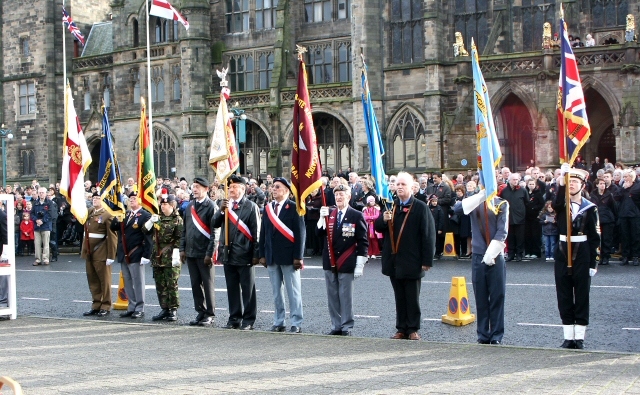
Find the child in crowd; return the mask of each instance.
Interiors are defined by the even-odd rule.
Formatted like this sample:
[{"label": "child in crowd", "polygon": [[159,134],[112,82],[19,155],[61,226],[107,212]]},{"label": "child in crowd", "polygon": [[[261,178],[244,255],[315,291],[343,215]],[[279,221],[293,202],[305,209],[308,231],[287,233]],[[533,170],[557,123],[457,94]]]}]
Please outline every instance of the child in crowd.
[{"label": "child in crowd", "polygon": [[20,250],[23,255],[26,251],[27,254],[34,250],[34,224],[30,217],[29,213],[25,212],[22,216],[22,221],[20,224]]},{"label": "child in crowd", "polygon": [[436,244],[435,259],[441,258],[443,251],[444,242],[445,234],[445,213],[442,209],[438,204],[438,197],[433,193],[429,198],[429,208],[431,212],[434,219],[435,224],[436,236]]},{"label": "child in crowd", "polygon": [[373,196],[368,196],[366,199],[366,205],[363,209],[363,215],[368,227],[368,241],[369,239],[368,256],[372,259],[376,259],[380,254],[380,245],[378,240],[382,238],[382,234],[374,230],[374,222],[378,217],[380,213],[380,209],[376,206],[375,197]]},{"label": "child in crowd", "polygon": [[545,251],[546,261],[554,261],[553,255],[558,241],[559,234],[556,216],[556,213],[553,208],[552,201],[548,200],[538,217],[540,222],[542,225],[542,232],[545,244]]}]

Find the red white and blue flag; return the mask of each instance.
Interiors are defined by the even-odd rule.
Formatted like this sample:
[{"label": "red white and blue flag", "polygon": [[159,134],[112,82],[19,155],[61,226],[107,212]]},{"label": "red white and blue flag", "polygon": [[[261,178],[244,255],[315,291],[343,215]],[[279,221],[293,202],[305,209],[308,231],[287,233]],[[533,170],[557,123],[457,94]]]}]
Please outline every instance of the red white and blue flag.
[{"label": "red white and blue flag", "polygon": [[560,22],[561,52],[561,60],[557,102],[559,154],[560,162],[572,165],[578,155],[581,148],[589,138],[591,133],[587,115],[585,99],[579,75],[577,62],[570,43],[566,29],[566,25],[562,17]]},{"label": "red white and blue flag", "polygon": [[65,9],[63,6],[62,10],[63,18],[62,17],[63,22],[65,25],[78,41],[83,45],[85,45],[85,38],[84,36],[74,22],[69,14]]}]

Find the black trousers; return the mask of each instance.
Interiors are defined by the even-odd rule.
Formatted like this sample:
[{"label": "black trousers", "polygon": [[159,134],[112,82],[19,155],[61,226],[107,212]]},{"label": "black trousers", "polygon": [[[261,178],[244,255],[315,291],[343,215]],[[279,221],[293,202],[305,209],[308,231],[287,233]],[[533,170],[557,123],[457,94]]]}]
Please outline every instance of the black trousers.
[{"label": "black trousers", "polygon": [[391,282],[394,292],[396,308],[396,327],[398,332],[408,334],[416,332],[420,329],[421,319],[421,313],[419,299],[421,287],[421,279],[398,279],[394,277],[390,277]]},{"label": "black trousers", "polygon": [[542,226],[537,219],[530,219],[525,224],[525,249],[525,254],[530,255],[535,255],[539,257],[541,256],[542,244],[541,246],[542,236]]},{"label": "black trousers", "polygon": [[622,257],[626,257],[630,259],[636,257],[640,257],[640,218],[634,217],[619,217],[620,225],[620,232],[622,248]]},{"label": "black trousers", "polygon": [[605,223],[607,224],[600,223],[601,233],[601,256],[604,257],[609,258],[614,249],[614,235],[615,223]]},{"label": "black trousers", "polygon": [[187,261],[190,277],[195,310],[199,313],[204,313],[206,317],[215,317],[215,290],[214,286],[215,274],[214,266],[208,266],[204,264],[204,256],[202,257],[187,257]]},{"label": "black trousers", "polygon": [[[589,324],[589,297],[591,278],[589,275],[589,267],[587,263],[577,262],[573,262],[573,275],[567,275],[567,265],[566,261],[556,259],[554,270],[558,307],[563,326],[564,325],[583,325],[585,326]],[[558,252],[556,257],[562,253]]]},{"label": "black trousers", "polygon": [[508,253],[508,257],[513,257],[517,255],[522,256],[524,251],[525,228],[525,224],[509,224],[508,237],[507,235]]},{"label": "black trousers", "polygon": [[225,264],[224,269],[225,278],[227,286],[227,292],[229,308],[229,323],[235,325],[254,325],[257,313],[257,305],[255,285],[255,269],[251,266],[240,266]]}]

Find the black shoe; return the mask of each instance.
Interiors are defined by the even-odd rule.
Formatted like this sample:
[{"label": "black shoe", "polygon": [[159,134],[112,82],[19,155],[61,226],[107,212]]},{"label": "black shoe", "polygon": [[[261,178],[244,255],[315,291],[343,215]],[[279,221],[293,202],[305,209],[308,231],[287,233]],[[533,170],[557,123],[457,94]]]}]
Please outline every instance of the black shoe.
[{"label": "black shoe", "polygon": [[100,311],[96,309],[92,309],[83,313],[83,316],[88,316],[97,315],[99,312]]},{"label": "black shoe", "polygon": [[227,323],[227,325],[223,328],[228,329],[239,329],[240,327],[240,325],[239,324]]},{"label": "black shoe", "polygon": [[130,317],[134,314],[134,311],[129,311],[122,313],[119,315],[121,318],[125,318]]},{"label": "black shoe", "polygon": [[96,315],[99,317],[104,317],[110,314],[110,312],[109,310],[101,309]]},{"label": "black shoe", "polygon": [[58,260],[57,256],[53,256],[50,260],[50,262],[57,262]]},{"label": "black shoe", "polygon": [[574,348],[576,349],[580,349],[580,350],[584,349],[584,340],[580,339],[576,339]]},{"label": "black shoe", "polygon": [[333,330],[328,333],[330,335],[342,335],[342,330]]},{"label": "black shoe", "polygon": [[576,341],[574,340],[568,340],[566,338],[560,347],[562,348],[569,349],[575,349],[576,347]]},{"label": "black shoe", "polygon": [[137,312],[133,312],[133,314],[131,316],[132,319],[135,319],[144,317],[144,312],[140,311],[135,311]]},{"label": "black shoe", "polygon": [[273,325],[270,330],[272,332],[284,332],[286,329],[287,328],[283,325]]},{"label": "black shoe", "polygon": [[639,266],[640,264],[640,263],[637,257],[633,259],[633,266]]},{"label": "black shoe", "polygon": [[621,266],[623,266],[628,265],[629,261],[628,263],[628,259],[629,258],[625,257],[621,260],[620,265]]},{"label": "black shoe", "polygon": [[492,345],[500,345],[502,344],[501,341],[495,340],[491,340],[490,343]]},{"label": "black shoe", "polygon": [[152,321],[157,321],[167,319],[165,318],[169,317],[169,310],[167,309],[162,309],[161,312],[156,315],[152,317]]},{"label": "black shoe", "polygon": [[288,331],[291,333],[301,333],[301,328],[297,326],[291,326],[290,330]]},{"label": "black shoe", "polygon": [[198,322],[198,326],[208,326],[213,325],[214,321],[214,318],[210,316],[204,318]]},{"label": "black shoe", "polygon": [[609,265],[609,258],[604,258],[600,261],[602,262],[598,265],[602,266]]},{"label": "black shoe", "polygon": [[196,318],[188,323],[190,324],[188,325],[194,326],[198,325],[199,322],[204,318],[205,314],[204,312],[199,312]]},{"label": "black shoe", "polygon": [[505,262],[513,261],[514,260],[514,256],[507,256],[507,259],[506,257]]},{"label": "black shoe", "polygon": [[239,329],[244,330],[253,330],[254,328],[255,327],[251,324],[248,324],[244,325]]},{"label": "black shoe", "polygon": [[490,341],[488,340],[482,340],[478,339],[477,342],[479,344],[490,344]]},{"label": "black shoe", "polygon": [[515,259],[514,258],[515,262],[521,262],[523,259],[522,255],[517,255]]},{"label": "black shoe", "polygon": [[352,336],[352,332],[347,330],[348,331],[343,331],[341,332],[341,336]]},{"label": "black shoe", "polygon": [[177,321],[177,311],[176,309],[172,309],[168,311],[170,312],[169,313],[167,317],[166,316],[166,321]]}]

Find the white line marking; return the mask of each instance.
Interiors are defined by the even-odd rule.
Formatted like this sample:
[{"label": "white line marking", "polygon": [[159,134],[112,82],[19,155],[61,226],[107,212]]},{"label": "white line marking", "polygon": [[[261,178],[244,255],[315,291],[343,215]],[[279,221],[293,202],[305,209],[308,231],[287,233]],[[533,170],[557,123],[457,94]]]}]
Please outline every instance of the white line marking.
[{"label": "white line marking", "polygon": [[[178,289],[182,291],[192,291],[192,288],[188,287],[179,287]],[[156,288],[155,285],[145,285],[145,289],[154,289]],[[215,287],[215,291],[218,292],[226,292],[227,290],[228,289],[216,288]],[[114,289],[118,289],[119,286],[117,285],[113,285],[112,283],[111,288]],[[257,293],[260,290],[256,290]]]},{"label": "white line marking", "polygon": [[441,321],[441,318],[426,318],[424,319],[422,320],[424,321]]},{"label": "white line marking", "polygon": [[622,328],[622,330],[638,331],[640,331],[640,328]]},{"label": "white line marking", "polygon": [[30,269],[16,269],[17,272],[31,272],[52,273],[65,273],[82,274],[86,274],[86,271],[71,271],[51,270]]},{"label": "white line marking", "polygon": [[92,301],[88,301],[76,300],[72,300],[72,302],[77,303],[92,303]]},{"label": "white line marking", "polygon": [[547,324],[529,323],[517,323],[517,325],[524,326],[533,326],[552,327],[562,327],[562,325],[554,324]]},{"label": "white line marking", "polygon": [[27,300],[37,300],[44,301],[48,301],[51,299],[45,298],[35,298],[27,297],[23,297],[20,299]]},{"label": "white line marking", "polygon": [[226,308],[215,308],[215,310],[227,311],[226,310],[228,309]]},{"label": "white line marking", "polygon": [[368,315],[354,315],[354,317],[359,318],[380,318],[380,316]]},{"label": "white line marking", "polygon": [[616,286],[598,285],[591,285],[592,288],[609,288],[628,289],[634,289],[637,287],[631,286]]}]

